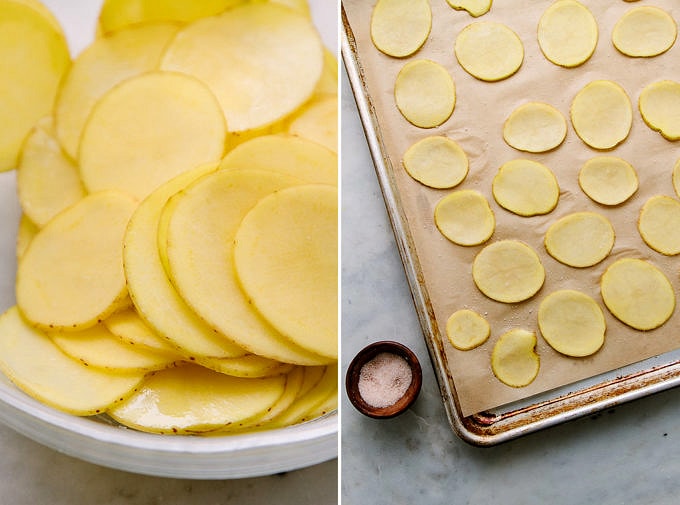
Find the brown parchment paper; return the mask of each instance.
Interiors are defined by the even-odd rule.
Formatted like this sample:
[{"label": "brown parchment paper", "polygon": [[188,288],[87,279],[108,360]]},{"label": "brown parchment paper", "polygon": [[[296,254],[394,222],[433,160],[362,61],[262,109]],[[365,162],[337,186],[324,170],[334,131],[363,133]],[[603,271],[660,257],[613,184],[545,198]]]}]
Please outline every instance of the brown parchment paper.
[{"label": "brown parchment paper", "polygon": [[[672,168],[680,156],[680,142],[669,142],[645,125],[637,109],[638,96],[645,85],[665,78],[680,81],[680,41],[664,54],[653,58],[631,58],[618,53],[611,43],[611,30],[623,13],[637,5],[618,0],[581,0],[595,16],[599,27],[599,39],[594,56],[580,67],[565,70],[544,59],[536,39],[537,22],[552,0],[495,0],[490,12],[477,19],[449,7],[445,0],[431,0],[433,27],[426,44],[414,55],[403,60],[381,54],[370,42],[370,17],[374,2],[365,0],[342,0],[357,46],[357,61],[363,69],[367,91],[377,115],[389,170],[394,171],[394,178],[433,307],[448,374],[452,376],[463,416],[474,414],[609,371],[680,347],[680,309],[660,328],[647,332],[634,331],[613,317],[604,306],[599,289],[599,279],[608,265],[623,257],[641,258],[654,264],[666,274],[678,296],[680,292],[680,256],[668,257],[651,250],[640,238],[636,224],[640,208],[652,195],[662,194],[676,197],[671,182]],[[479,292],[471,279],[471,262],[483,246],[466,248],[452,244],[439,233],[433,222],[434,207],[441,197],[457,189],[476,189],[487,197],[498,223],[490,242],[515,237],[534,247],[547,271],[543,288],[529,301],[511,305],[492,301]],[[569,105],[577,92],[591,80],[610,79],[623,86],[632,101],[634,119],[631,133],[624,143],[606,153],[589,148],[576,135],[570,123],[566,141],[552,152],[541,154],[522,153],[507,146],[502,139],[502,125],[509,113],[522,103],[539,100],[553,105],[569,120]],[[536,318],[539,302],[552,291],[569,288],[583,291],[599,302],[607,320],[606,344],[594,355],[579,359],[566,357],[556,352],[541,338]],[[438,129],[420,129],[408,123],[397,110],[392,93],[396,75],[406,62],[426,57],[443,65],[455,79],[457,99],[453,116]],[[474,79],[460,67],[453,53],[454,38],[466,25],[479,20],[492,20],[505,23],[519,35],[525,47],[524,63],[517,74],[501,82],[487,83]],[[617,234],[613,252],[602,263],[586,269],[575,269],[559,263],[544,251],[543,237],[550,224],[564,215],[581,210],[597,211],[611,220]],[[516,157],[541,161],[553,170],[561,186],[559,206],[549,215],[526,218],[513,215],[496,204],[491,193],[491,181],[501,164]],[[408,176],[401,165],[402,154],[414,142],[428,135],[446,135],[459,143],[469,157],[470,171],[465,181],[452,190],[434,190],[421,185]],[[629,201],[612,209],[592,202],[578,187],[577,173],[586,160],[601,154],[618,156],[630,162],[637,170],[641,188]],[[509,388],[494,377],[489,364],[492,349],[500,334],[518,326],[536,332],[541,366],[536,381],[524,388]],[[445,324],[450,314],[461,308],[473,309],[486,317],[491,326],[491,336],[485,344],[471,351],[457,351],[446,341]],[[675,0],[652,1],[680,22],[680,4]]]}]

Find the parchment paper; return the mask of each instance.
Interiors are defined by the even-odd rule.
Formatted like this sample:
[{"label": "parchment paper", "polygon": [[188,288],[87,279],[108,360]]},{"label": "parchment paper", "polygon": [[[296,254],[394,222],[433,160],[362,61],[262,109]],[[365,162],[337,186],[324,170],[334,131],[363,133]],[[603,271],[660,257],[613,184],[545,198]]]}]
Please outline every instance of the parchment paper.
[{"label": "parchment paper", "polygon": [[[680,292],[680,256],[668,257],[651,250],[640,238],[636,224],[640,208],[652,195],[662,194],[676,197],[671,182],[672,168],[680,156],[680,143],[668,141],[645,125],[637,109],[638,96],[645,85],[665,78],[680,81],[680,41],[667,52],[654,58],[630,58],[619,53],[611,43],[611,30],[623,13],[637,5],[618,0],[581,0],[595,16],[599,26],[599,41],[593,58],[578,68],[566,69],[550,63],[542,54],[536,39],[537,22],[552,0],[495,0],[491,12],[477,19],[449,7],[445,0],[431,0],[433,24],[429,40],[416,54],[406,59],[389,58],[378,51],[370,41],[370,17],[374,2],[365,0],[342,0],[357,46],[358,60],[364,71],[368,93],[376,111],[388,161],[391,166],[423,272],[425,285],[431,299],[448,370],[452,375],[463,416],[500,406],[672,350],[680,346],[680,308],[663,327],[647,332],[635,331],[613,317],[606,308],[599,292],[599,280],[606,267],[621,257],[647,259],[668,275],[677,296]],[[539,255],[546,270],[546,282],[537,295],[524,303],[509,305],[489,300],[475,287],[471,275],[472,259],[484,246],[466,248],[452,244],[439,233],[433,222],[434,205],[449,192],[460,189],[476,189],[486,196],[496,216],[497,228],[490,242],[513,237],[530,244]],[[634,115],[632,130],[626,141],[607,153],[589,148],[576,135],[570,123],[566,141],[552,152],[541,154],[522,153],[507,146],[502,138],[502,124],[513,109],[529,101],[542,101],[557,107],[569,122],[569,106],[576,93],[591,80],[610,79],[622,85],[631,99]],[[596,354],[579,360],[558,354],[541,338],[536,318],[539,302],[552,291],[569,288],[579,290],[593,297],[602,307],[607,323],[606,343]],[[397,110],[393,96],[394,79],[406,61],[427,58],[442,64],[455,79],[457,98],[454,114],[442,127],[422,130],[408,123]],[[524,63],[517,74],[501,82],[487,83],[472,78],[456,61],[453,50],[456,35],[471,22],[490,19],[505,23],[519,35],[525,47]],[[543,246],[544,234],[552,222],[565,215],[579,210],[597,211],[611,220],[617,235],[613,251],[601,264],[578,270],[561,264],[548,255]],[[491,181],[501,164],[514,158],[527,158],[544,163],[555,173],[561,188],[558,207],[549,215],[526,218],[517,216],[496,205],[491,192]],[[419,184],[408,176],[400,163],[404,151],[414,142],[428,135],[446,135],[459,143],[469,157],[470,171],[464,182],[452,190],[433,190]],[[602,154],[620,156],[636,168],[641,186],[633,198],[613,209],[592,202],[578,187],[577,173],[587,159]],[[490,367],[491,350],[501,334],[518,326],[536,332],[538,339],[537,351],[541,364],[539,375],[533,383],[523,388],[508,387],[495,378]],[[464,307],[485,315],[491,326],[491,336],[485,344],[471,351],[457,351],[447,341],[444,324],[451,313]],[[657,0],[652,3],[680,20],[680,6],[676,0]]]}]

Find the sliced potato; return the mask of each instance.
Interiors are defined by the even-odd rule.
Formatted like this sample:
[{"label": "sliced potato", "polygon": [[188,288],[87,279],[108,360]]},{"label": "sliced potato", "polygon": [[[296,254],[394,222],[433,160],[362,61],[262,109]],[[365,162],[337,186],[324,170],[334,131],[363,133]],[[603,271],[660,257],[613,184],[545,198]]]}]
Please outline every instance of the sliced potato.
[{"label": "sliced potato", "polygon": [[455,312],[447,319],[446,328],[446,333],[450,342],[456,349],[463,350],[470,350],[482,344],[489,338],[490,332],[490,328],[489,324],[480,314],[468,309],[462,309]]},{"label": "sliced potato", "polygon": [[673,45],[677,36],[677,26],[672,16],[664,10],[653,6],[640,6],[629,10],[621,17],[614,27],[612,33],[612,41],[617,50],[628,56],[637,57],[649,57],[656,56],[665,52]]},{"label": "sliced potato", "polygon": [[438,189],[452,188],[461,183],[468,174],[469,164],[467,155],[455,141],[443,136],[433,136],[423,138],[412,145],[405,153],[403,159],[403,165],[408,174],[417,181],[427,186]]},{"label": "sliced potato", "polygon": [[653,130],[657,131],[665,138],[672,141],[680,139],[680,94],[680,83],[669,80],[662,80],[651,84],[645,87],[642,91],[639,98],[639,109],[645,123]]},{"label": "sliced potato", "polygon": [[447,3],[453,8],[457,10],[464,10],[474,17],[478,17],[488,12],[491,8],[492,4],[492,0],[447,0]]},{"label": "sliced potato", "polygon": [[504,24],[490,21],[479,21],[471,24],[464,28],[456,38],[454,49],[456,57],[463,69],[477,79],[492,82],[503,80],[515,74],[521,66],[524,58],[524,47],[518,35]]},{"label": "sliced potato", "polygon": [[28,247],[30,243],[38,232],[39,228],[26,216],[22,215],[20,219],[17,232],[16,247],[16,256],[18,260],[21,258]]},{"label": "sliced potato", "polygon": [[680,196],[680,158],[675,164],[673,169],[672,176],[672,182],[674,190],[677,196]]},{"label": "sliced potato", "polygon": [[638,229],[641,236],[647,245],[656,251],[669,256],[680,254],[680,228],[678,224],[680,220],[680,202],[673,198],[662,195],[657,195],[648,199],[641,208],[638,221]]},{"label": "sliced potato", "polygon": [[605,342],[606,322],[601,308],[590,296],[575,290],[560,290],[552,293],[542,300],[538,312],[538,322],[541,333],[550,346],[557,351],[567,356],[578,357],[588,356],[598,351]]},{"label": "sliced potato", "polygon": [[15,385],[31,396],[45,404],[76,415],[92,415],[104,412],[111,406],[131,394],[137,388],[144,377],[144,373],[122,374],[113,374],[87,367],[63,354],[43,332],[28,324],[15,306],[7,310],[0,318],[0,368]]},{"label": "sliced potato", "polygon": [[598,27],[596,19],[587,7],[575,0],[558,0],[550,5],[542,15],[538,27],[538,40],[540,48],[546,58],[554,64],[569,68],[576,67],[587,61],[594,53],[598,40]]},{"label": "sliced potato", "polygon": [[142,319],[137,313],[134,307],[124,310],[118,311],[107,318],[104,323],[108,330],[124,342],[140,348],[163,353],[167,353],[176,351],[176,349],[168,340],[164,339],[155,333]]},{"label": "sliced potato", "polygon": [[421,48],[428,38],[432,24],[432,14],[429,2],[425,0],[378,0],[373,8],[370,25],[371,38],[376,48],[387,55],[400,58],[410,56]]},{"label": "sliced potato", "polygon": [[291,118],[287,129],[288,133],[314,141],[326,147],[334,152],[338,152],[338,97],[335,95],[323,97],[312,101],[304,106]]},{"label": "sliced potato", "polygon": [[495,229],[495,216],[486,198],[480,193],[474,190],[460,190],[451,193],[440,200],[435,207],[434,216],[435,223],[440,232],[453,243],[465,246],[474,246],[486,242],[492,235]]},{"label": "sliced potato", "polygon": [[551,256],[562,263],[572,267],[583,268],[592,266],[604,260],[612,250],[615,240],[615,231],[609,220],[604,216],[594,212],[584,211],[565,215],[550,226],[545,235],[544,244],[547,251]]},{"label": "sliced potato", "polygon": [[515,159],[502,165],[492,182],[492,191],[494,198],[499,205],[509,211],[521,216],[532,216],[550,213],[558,203],[560,191],[557,179],[549,168],[538,162],[525,159]]},{"label": "sliced potato", "polygon": [[651,330],[664,324],[671,316],[675,308],[675,295],[671,284],[663,272],[649,262],[637,259],[625,258],[617,261],[610,265],[602,276],[600,284],[601,293],[604,303],[613,315],[624,323],[638,330]]},{"label": "sliced potato", "polygon": [[127,301],[127,292],[122,260],[122,241],[127,223],[137,204],[129,195],[116,191],[105,191],[89,195],[51,220],[33,239],[18,265],[16,287],[17,303],[25,317],[35,325],[48,329],[85,328],[91,326],[104,319]]},{"label": "sliced potato", "polygon": [[324,60],[322,74],[316,86],[314,94],[315,97],[320,97],[326,95],[339,95],[338,82],[338,60],[335,54],[327,48],[324,48]]},{"label": "sliced potato", "polygon": [[518,150],[535,153],[545,152],[556,148],[565,140],[567,131],[567,124],[562,114],[556,109],[548,104],[537,102],[528,102],[515,109],[510,115],[504,124],[503,131],[503,137],[507,144]]},{"label": "sliced potato", "polygon": [[514,329],[500,336],[493,349],[491,359],[492,372],[500,381],[509,386],[518,388],[527,386],[536,378],[540,367],[540,359],[534,350],[537,342],[535,333],[524,329]]},{"label": "sliced potato", "polygon": [[455,87],[453,79],[446,69],[436,62],[429,60],[416,60],[408,63],[402,67],[397,76],[395,84],[394,93],[397,106],[404,118],[414,125],[423,128],[432,128],[440,125],[447,121],[453,112],[456,100]]},{"label": "sliced potato", "polygon": [[618,205],[626,201],[637,191],[639,184],[637,174],[633,166],[621,158],[610,156],[597,156],[587,161],[580,170],[578,178],[579,184],[584,193],[594,201],[603,205],[612,206]]},{"label": "sliced potato", "polygon": [[252,354],[247,354],[243,356],[232,358],[217,358],[213,357],[199,356],[190,361],[210,369],[217,372],[236,377],[249,378],[255,378],[270,377],[288,373],[294,366],[287,363],[283,363],[264,357]]}]

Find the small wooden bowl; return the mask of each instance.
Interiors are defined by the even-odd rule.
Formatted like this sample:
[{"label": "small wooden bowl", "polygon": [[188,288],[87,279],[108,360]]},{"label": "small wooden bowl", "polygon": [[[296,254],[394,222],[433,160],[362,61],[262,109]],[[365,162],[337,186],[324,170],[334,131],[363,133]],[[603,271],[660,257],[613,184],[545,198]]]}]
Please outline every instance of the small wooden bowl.
[{"label": "small wooden bowl", "polygon": [[[361,413],[371,418],[380,419],[392,418],[402,413],[410,407],[416,399],[420,391],[422,383],[422,370],[416,355],[407,347],[397,342],[391,341],[380,341],[369,345],[360,351],[351,362],[347,370],[345,384],[348,397],[353,406]],[[377,408],[366,403],[359,392],[359,378],[362,367],[377,355],[384,352],[394,354],[404,358],[412,370],[412,381],[404,395],[395,403],[387,407]]]}]

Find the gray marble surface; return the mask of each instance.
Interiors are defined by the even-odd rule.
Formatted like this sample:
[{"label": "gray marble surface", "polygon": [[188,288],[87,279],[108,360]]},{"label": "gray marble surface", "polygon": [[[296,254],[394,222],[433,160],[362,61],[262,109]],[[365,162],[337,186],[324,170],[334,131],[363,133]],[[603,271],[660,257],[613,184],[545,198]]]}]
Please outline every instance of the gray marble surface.
[{"label": "gray marble surface", "polygon": [[484,449],[473,447],[458,439],[448,425],[427,351],[418,322],[348,81],[343,74],[342,109],[342,374],[361,347],[376,340],[390,339],[405,343],[417,353],[424,370],[423,388],[418,400],[410,410],[395,419],[378,421],[363,416],[353,409],[346,396],[342,397],[342,475],[341,492],[343,505],[470,504],[567,504],[630,505],[679,503],[680,479],[680,430],[677,425],[680,412],[680,390],[672,390],[559,426],[492,448]]}]

